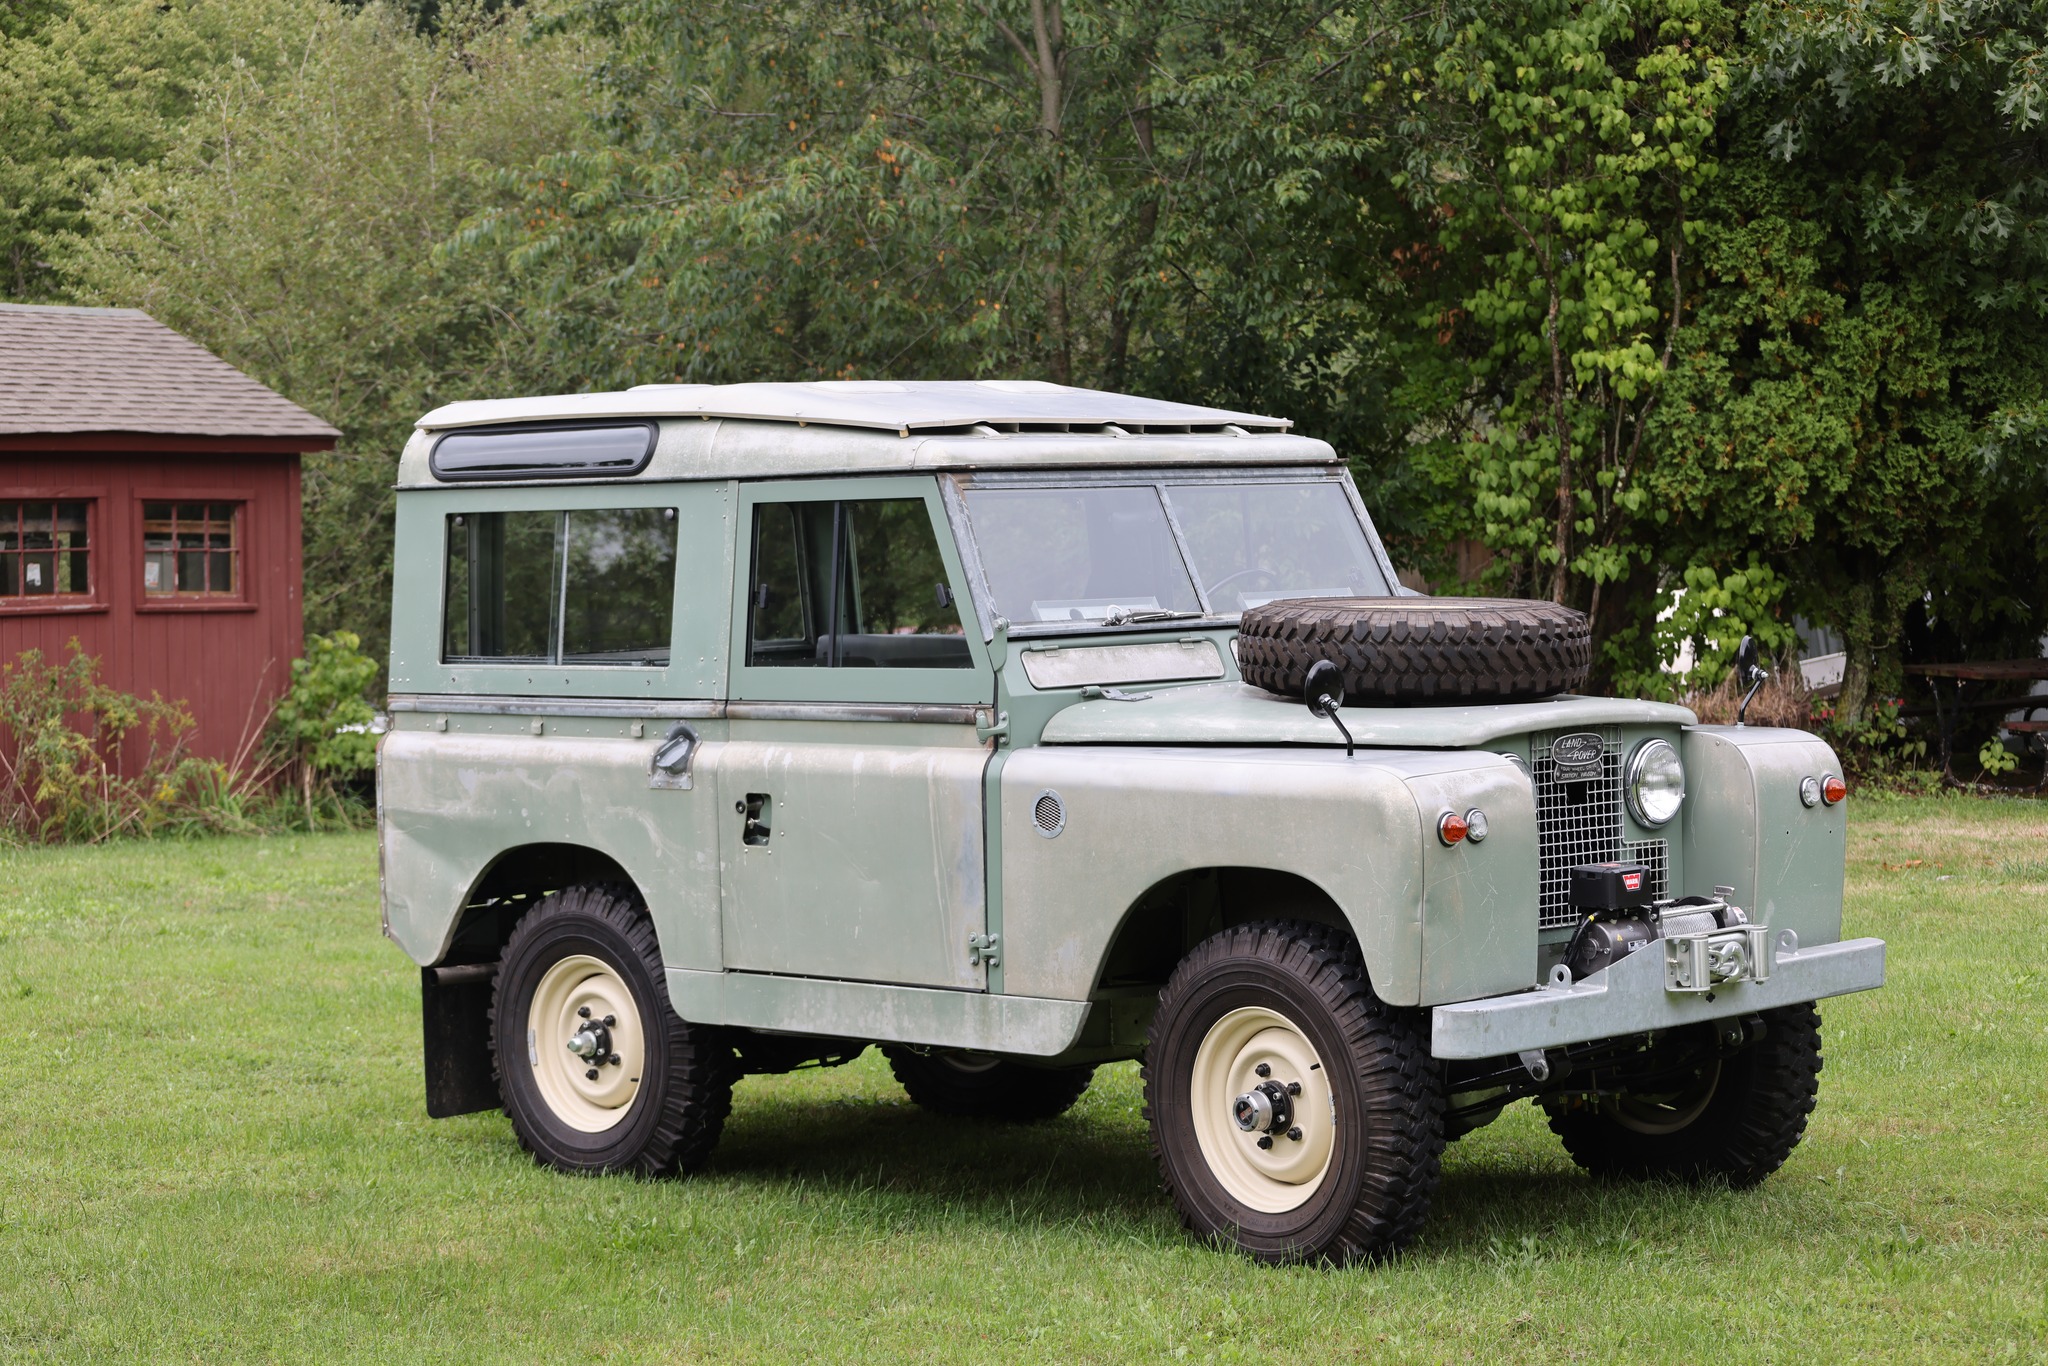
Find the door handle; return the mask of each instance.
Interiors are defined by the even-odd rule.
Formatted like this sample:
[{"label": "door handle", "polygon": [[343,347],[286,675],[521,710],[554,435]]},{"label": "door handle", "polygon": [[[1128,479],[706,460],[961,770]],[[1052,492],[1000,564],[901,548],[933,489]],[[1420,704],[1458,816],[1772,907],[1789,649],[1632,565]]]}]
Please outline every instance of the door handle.
[{"label": "door handle", "polygon": [[658,789],[690,790],[693,785],[691,767],[699,740],[698,733],[685,722],[678,721],[670,729],[651,757],[649,765],[649,788]]}]

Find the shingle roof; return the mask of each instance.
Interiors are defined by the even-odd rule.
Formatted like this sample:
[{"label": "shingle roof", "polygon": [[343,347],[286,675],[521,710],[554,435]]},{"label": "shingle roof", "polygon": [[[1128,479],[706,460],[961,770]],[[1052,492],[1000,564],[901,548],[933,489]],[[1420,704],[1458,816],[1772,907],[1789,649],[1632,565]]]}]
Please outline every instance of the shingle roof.
[{"label": "shingle roof", "polygon": [[290,438],[320,448],[339,436],[338,430],[139,310],[0,304],[0,433],[130,432],[209,436]]}]

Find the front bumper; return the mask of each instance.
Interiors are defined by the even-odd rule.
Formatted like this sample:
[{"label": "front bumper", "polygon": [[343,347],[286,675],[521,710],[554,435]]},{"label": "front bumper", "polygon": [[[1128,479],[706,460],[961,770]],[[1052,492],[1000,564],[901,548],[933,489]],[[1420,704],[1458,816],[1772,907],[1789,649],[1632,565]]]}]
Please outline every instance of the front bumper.
[{"label": "front bumper", "polygon": [[1439,1059],[1478,1059],[1671,1028],[1883,986],[1885,945],[1882,940],[1865,938],[1778,952],[1766,981],[1735,980],[1703,994],[1668,989],[1663,953],[1638,952],[1579,982],[1434,1007],[1432,1025],[1432,1054]]}]

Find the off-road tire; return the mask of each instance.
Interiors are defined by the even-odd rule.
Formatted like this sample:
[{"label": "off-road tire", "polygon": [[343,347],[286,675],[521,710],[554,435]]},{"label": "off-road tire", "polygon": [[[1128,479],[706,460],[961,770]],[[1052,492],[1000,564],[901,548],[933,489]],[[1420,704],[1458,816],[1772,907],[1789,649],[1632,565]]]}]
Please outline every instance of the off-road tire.
[{"label": "off-road tire", "polygon": [[[685,1173],[700,1167],[717,1142],[730,1111],[735,1069],[732,1049],[716,1029],[683,1021],[670,1006],[656,936],[639,899],[628,887],[576,886],[548,895],[522,917],[505,946],[494,986],[491,1019],[493,1065],[503,1105],[521,1145],[540,1163],[568,1173],[628,1173],[650,1178]],[[614,1128],[597,1133],[583,1132],[563,1121],[544,1098],[529,1059],[528,1021],[533,996],[549,968],[576,954],[600,960],[628,986],[637,1004],[644,1056],[638,1091]],[[563,1047],[553,1039],[535,1040],[533,1046]]]},{"label": "off-road tire", "polygon": [[[1350,937],[1326,926],[1296,922],[1260,922],[1227,929],[1199,944],[1181,961],[1161,994],[1142,1068],[1146,1114],[1166,1191],[1191,1233],[1236,1247],[1262,1263],[1325,1261],[1339,1264],[1388,1257],[1410,1244],[1422,1226],[1439,1181],[1444,1101],[1440,1068],[1430,1059],[1422,1015],[1384,1005],[1372,990],[1359,950]],[[1327,1068],[1332,1129],[1329,1165],[1304,1204],[1277,1214],[1262,1212],[1234,1197],[1203,1152],[1192,1112],[1193,1074],[1205,1037],[1241,1010],[1277,1011],[1296,1027]]]},{"label": "off-road tire", "polygon": [[1327,658],[1340,668],[1349,703],[1504,703],[1545,697],[1583,687],[1591,661],[1590,626],[1584,614],[1553,603],[1521,600],[1404,597],[1280,600],[1244,611],[1237,646],[1242,676],[1253,686],[1299,701],[1310,665]]},{"label": "off-road tire", "polygon": [[1096,1068],[1089,1066],[1054,1068],[1037,1067],[1005,1059],[958,1056],[944,1052],[919,1052],[906,1047],[890,1046],[882,1049],[896,1078],[914,1103],[926,1110],[947,1116],[1027,1123],[1054,1118],[1070,1109],[1090,1085]]},{"label": "off-road tire", "polygon": [[1658,1134],[1640,1132],[1617,1120],[1612,1106],[1546,1104],[1550,1126],[1578,1166],[1601,1178],[1669,1180],[1690,1183],[1723,1182],[1734,1188],[1755,1187],[1782,1166],[1801,1139],[1816,1101],[1818,1076],[1822,1068],[1820,1019],[1814,1004],[1805,1003],[1763,1012],[1766,1037],[1720,1062],[1720,1073],[1704,1109],[1682,1129]]}]

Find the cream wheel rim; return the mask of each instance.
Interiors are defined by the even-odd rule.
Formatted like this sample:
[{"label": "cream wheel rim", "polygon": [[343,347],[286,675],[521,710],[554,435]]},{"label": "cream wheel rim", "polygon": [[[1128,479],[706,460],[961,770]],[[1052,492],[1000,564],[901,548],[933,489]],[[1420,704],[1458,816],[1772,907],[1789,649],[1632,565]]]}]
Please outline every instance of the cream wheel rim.
[{"label": "cream wheel rim", "polygon": [[[1230,1197],[1252,1210],[1275,1215],[1296,1209],[1311,1198],[1326,1178],[1335,1149],[1335,1107],[1326,1069],[1306,1034],[1286,1016],[1265,1007],[1244,1007],[1225,1014],[1212,1025],[1197,1050],[1191,1077],[1190,1102],[1197,1145],[1211,1172]],[[1256,1093],[1267,1098],[1257,1121],[1272,1123],[1269,1129],[1244,1128],[1238,1117],[1240,1100]]]},{"label": "cream wheel rim", "polygon": [[[559,1121],[586,1134],[608,1131],[629,1114],[640,1087],[646,1048],[636,998],[615,969],[596,957],[578,954],[561,959],[547,970],[534,992],[528,1011],[527,1050],[534,1081],[543,1101]],[[571,1048],[580,1041],[586,1049],[595,1038],[605,1045],[597,1056],[581,1056]]]}]

